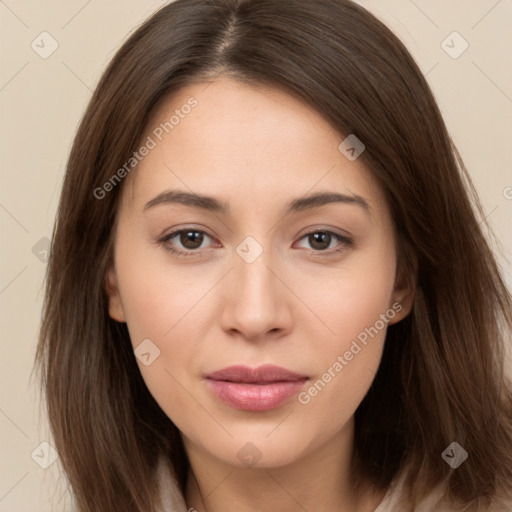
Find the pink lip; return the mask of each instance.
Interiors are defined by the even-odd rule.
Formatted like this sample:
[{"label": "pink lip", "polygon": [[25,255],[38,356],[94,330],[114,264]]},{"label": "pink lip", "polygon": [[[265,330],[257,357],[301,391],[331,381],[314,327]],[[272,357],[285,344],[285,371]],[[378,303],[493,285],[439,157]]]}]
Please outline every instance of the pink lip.
[{"label": "pink lip", "polygon": [[244,366],[233,366],[211,373],[206,376],[211,390],[218,398],[234,408],[249,411],[264,411],[274,409],[280,406],[300,390],[309,378],[274,365],[265,365],[255,369]]}]

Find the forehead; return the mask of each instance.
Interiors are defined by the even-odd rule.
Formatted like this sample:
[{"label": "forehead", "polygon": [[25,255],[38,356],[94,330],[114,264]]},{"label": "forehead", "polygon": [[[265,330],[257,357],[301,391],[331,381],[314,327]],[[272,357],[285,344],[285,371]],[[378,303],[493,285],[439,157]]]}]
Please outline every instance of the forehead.
[{"label": "forehead", "polygon": [[250,199],[261,208],[273,201],[285,202],[288,197],[303,195],[318,188],[367,197],[373,202],[383,202],[383,197],[372,176],[360,159],[349,161],[338,148],[344,137],[322,115],[306,103],[282,90],[266,86],[252,86],[227,78],[221,78],[209,83],[197,83],[186,86],[162,102],[147,125],[143,141],[150,139],[152,148],[140,162],[130,177],[131,199],[139,210],[157,194],[169,188],[178,188],[197,193],[223,197],[244,198],[245,207]]}]

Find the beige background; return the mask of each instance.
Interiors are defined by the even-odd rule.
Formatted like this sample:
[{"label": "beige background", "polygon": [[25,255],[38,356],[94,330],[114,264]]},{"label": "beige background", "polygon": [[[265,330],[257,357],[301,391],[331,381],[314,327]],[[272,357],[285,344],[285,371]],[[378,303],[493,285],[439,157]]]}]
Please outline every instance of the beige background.
[{"label": "beige background", "polygon": [[[0,512],[62,511],[65,507],[66,492],[56,486],[59,474],[58,461],[45,470],[35,462],[50,462],[48,448],[40,442],[51,442],[44,414],[39,413],[38,394],[31,373],[40,313],[44,264],[45,237],[50,238],[67,156],[79,120],[102,71],[128,34],[164,2],[152,0],[47,0],[0,0],[1,73],[0,77],[1,151],[0,225],[2,241],[0,277],[1,332],[0,357]],[[482,200],[486,215],[503,246],[498,256],[508,283],[512,288],[512,174],[511,170],[512,98],[512,69],[510,65],[512,0],[358,0],[376,14],[399,35],[416,59],[434,90],[449,129],[464,158]],[[449,57],[441,43],[456,30],[470,46],[457,58]],[[51,48],[49,36],[38,36],[46,30],[58,44],[57,50],[45,60],[30,46],[33,40],[42,47],[41,37],[45,37],[45,49]],[[443,44],[452,46],[451,52],[460,51],[463,41],[452,36]],[[49,496],[60,497],[60,490],[64,499],[51,505]]]}]

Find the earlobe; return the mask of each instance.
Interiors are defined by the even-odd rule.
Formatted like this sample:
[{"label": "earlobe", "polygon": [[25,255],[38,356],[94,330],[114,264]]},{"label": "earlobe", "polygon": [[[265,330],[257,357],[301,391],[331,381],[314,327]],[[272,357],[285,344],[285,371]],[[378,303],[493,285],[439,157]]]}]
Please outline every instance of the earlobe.
[{"label": "earlobe", "polygon": [[110,265],[105,276],[105,288],[108,298],[109,317],[119,322],[126,322],[125,315],[118,286],[116,273],[113,265]]}]

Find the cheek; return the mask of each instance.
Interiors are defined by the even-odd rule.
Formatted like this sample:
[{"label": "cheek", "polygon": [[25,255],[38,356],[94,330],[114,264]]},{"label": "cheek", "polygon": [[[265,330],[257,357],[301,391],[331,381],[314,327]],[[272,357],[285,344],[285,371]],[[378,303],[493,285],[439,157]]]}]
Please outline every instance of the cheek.
[{"label": "cheek", "polygon": [[160,406],[179,428],[181,424],[181,418],[192,413],[200,417],[205,412],[191,399],[190,372],[197,374],[197,359],[200,352],[197,340],[204,339],[203,333],[207,328],[205,320],[212,305],[211,298],[214,294],[213,287],[221,278],[204,272],[200,279],[192,266],[179,267],[171,264],[165,250],[148,244],[144,246],[139,240],[131,240],[131,236],[119,237],[117,245],[116,265],[125,316],[132,345],[136,354],[141,353],[151,355],[136,358],[143,378],[150,392]]},{"label": "cheek", "polygon": [[[303,300],[316,312],[323,322],[311,335],[317,342],[309,349],[315,353],[315,379],[299,398],[299,403],[320,415],[324,409],[336,410],[340,418],[348,418],[355,410],[366,394],[377,372],[382,355],[388,323],[397,314],[392,305],[395,262],[394,253],[381,247],[354,260],[343,269],[331,274],[320,292],[310,294]],[[304,283],[304,290],[314,290],[313,283],[319,283],[318,276],[308,278]]]},{"label": "cheek", "polygon": [[[201,278],[197,278],[197,269],[190,265],[179,266],[171,263],[171,259],[164,249],[128,236],[120,237],[117,245],[116,264],[123,307],[132,342],[135,346],[147,337],[165,343],[176,337],[176,333],[187,328],[195,314],[197,305],[205,298],[215,282],[214,277],[205,272]],[[133,248],[128,252],[127,247]]]},{"label": "cheek", "polygon": [[[190,385],[188,373],[193,369],[198,353],[198,348],[194,340],[198,338],[200,327],[197,316],[199,310],[198,301],[211,287],[204,282],[196,284],[178,272],[163,272],[161,267],[142,264],[133,253],[130,260],[119,259],[119,275],[125,277],[122,281],[122,293],[127,325],[131,341],[143,379],[150,393],[165,413],[179,429],[189,429],[190,418],[201,418],[204,412],[192,398],[190,392],[194,392]],[[161,272],[154,272],[157,267]]]},{"label": "cheek", "polygon": [[327,405],[337,408],[340,412],[345,411],[353,412],[366,393],[377,372],[380,362],[387,330],[387,324],[393,312],[389,307],[386,293],[377,294],[355,287],[346,289],[347,294],[341,294],[340,299],[347,299],[341,306],[329,305],[325,314],[325,318],[334,334],[324,335],[316,348],[315,379],[308,395],[315,398],[317,406]]},{"label": "cheek", "polygon": [[325,327],[317,332],[322,333],[323,345],[331,357],[334,352],[348,350],[352,340],[376,323],[391,306],[395,273],[395,261],[393,252],[382,247],[376,248],[372,251],[356,253],[337,269],[323,269],[317,273],[304,272],[301,281],[301,298],[322,321]]},{"label": "cheek", "polygon": [[326,312],[326,318],[335,334],[324,335],[313,352],[315,373],[308,386],[297,396],[298,406],[304,419],[304,428],[309,429],[312,436],[318,436],[317,428],[307,421],[312,418],[324,419],[321,436],[326,440],[350,420],[367,393],[374,379],[380,364],[386,335],[387,323],[381,319],[387,310],[387,293],[371,293],[366,289],[354,286],[346,289],[347,294],[338,295],[348,300],[340,307],[332,306]]}]

